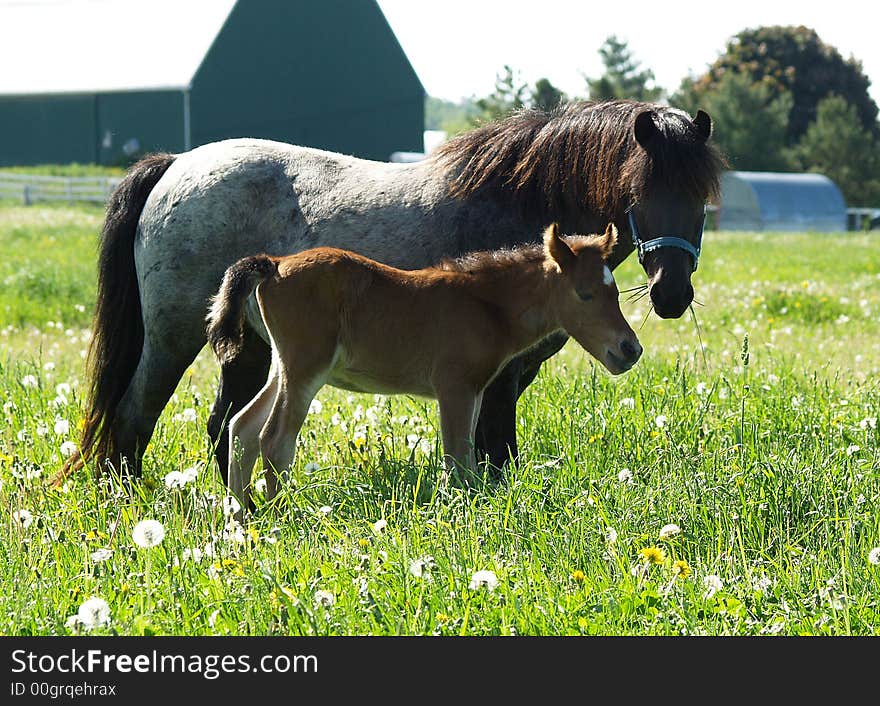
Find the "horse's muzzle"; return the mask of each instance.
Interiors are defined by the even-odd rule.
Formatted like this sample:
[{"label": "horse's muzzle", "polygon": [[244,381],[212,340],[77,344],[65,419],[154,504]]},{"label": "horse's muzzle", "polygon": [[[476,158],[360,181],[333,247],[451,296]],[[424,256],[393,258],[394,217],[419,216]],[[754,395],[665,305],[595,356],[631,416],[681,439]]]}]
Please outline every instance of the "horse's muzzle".
[{"label": "horse's muzzle", "polygon": [[654,310],[660,318],[669,319],[673,319],[678,318],[684,314],[693,301],[694,293],[693,286],[688,282],[684,287],[675,291],[671,292],[666,288],[661,286],[653,286],[650,290],[650,295]]}]

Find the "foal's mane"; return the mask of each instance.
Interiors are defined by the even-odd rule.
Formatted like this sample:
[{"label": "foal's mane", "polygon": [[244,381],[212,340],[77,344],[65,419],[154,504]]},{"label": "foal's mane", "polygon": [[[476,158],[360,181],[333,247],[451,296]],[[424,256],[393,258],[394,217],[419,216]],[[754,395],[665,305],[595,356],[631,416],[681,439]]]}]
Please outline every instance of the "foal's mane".
[{"label": "foal's mane", "polygon": [[[469,274],[483,274],[498,273],[525,264],[531,263],[535,264],[543,263],[546,258],[545,249],[543,243],[528,243],[509,248],[470,252],[454,258],[445,258],[433,266],[439,270]],[[572,235],[562,237],[576,252],[592,245],[599,247],[599,237],[594,235]]]},{"label": "foal's mane", "polygon": [[[628,205],[653,189],[664,188],[692,195],[697,201],[717,196],[724,160],[712,142],[704,140],[688,115],[680,110],[655,104],[623,100],[604,102],[579,101],[563,105],[549,113],[528,108],[455,137],[439,147],[431,158],[451,173],[450,196],[463,199],[478,193],[506,196],[520,204],[524,211],[544,218],[573,209],[590,210],[612,219],[619,218]],[[634,140],[635,116],[646,110],[653,111],[661,139],[655,140],[647,151]]]}]

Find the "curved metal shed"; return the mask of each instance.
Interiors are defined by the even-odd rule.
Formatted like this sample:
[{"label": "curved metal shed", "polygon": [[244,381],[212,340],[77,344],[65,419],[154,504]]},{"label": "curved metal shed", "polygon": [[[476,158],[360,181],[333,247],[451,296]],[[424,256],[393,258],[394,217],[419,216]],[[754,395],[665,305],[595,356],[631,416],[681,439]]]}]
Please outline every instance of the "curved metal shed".
[{"label": "curved metal shed", "polygon": [[722,175],[720,204],[718,211],[718,228],[724,230],[811,231],[829,232],[847,230],[846,204],[838,187],[832,180],[822,174],[802,174],[732,171]]}]

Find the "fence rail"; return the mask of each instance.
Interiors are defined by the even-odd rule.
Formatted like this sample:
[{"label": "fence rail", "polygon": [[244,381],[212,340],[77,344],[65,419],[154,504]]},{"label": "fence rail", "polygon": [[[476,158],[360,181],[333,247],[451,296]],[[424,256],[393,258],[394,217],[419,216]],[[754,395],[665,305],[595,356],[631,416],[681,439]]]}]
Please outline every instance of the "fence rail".
[{"label": "fence rail", "polygon": [[121,177],[66,177],[34,175],[0,171],[0,199],[12,199],[21,201],[26,205],[40,201],[84,201],[105,203],[114,189],[121,182]]}]

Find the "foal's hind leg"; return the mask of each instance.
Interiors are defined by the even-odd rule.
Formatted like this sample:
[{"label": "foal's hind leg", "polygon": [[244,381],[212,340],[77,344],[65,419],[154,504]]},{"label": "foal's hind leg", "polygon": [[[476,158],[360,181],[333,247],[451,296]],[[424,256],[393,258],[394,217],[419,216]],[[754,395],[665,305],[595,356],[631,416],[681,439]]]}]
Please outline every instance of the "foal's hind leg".
[{"label": "foal's hind leg", "polygon": [[229,439],[227,451],[229,466],[226,473],[229,489],[239,500],[245,510],[250,507],[251,479],[254,464],[260,453],[260,432],[270,414],[280,386],[280,376],[277,368],[273,368],[264,386],[251,401],[233,417],[229,425]]},{"label": "foal's hind leg", "polygon": [[294,459],[298,435],[306,418],[312,400],[326,380],[326,374],[320,377],[305,376],[291,379],[282,374],[273,406],[260,433],[260,445],[266,479],[266,495],[268,500],[274,499],[278,490],[278,473],[284,481]]},{"label": "foal's hind leg", "polygon": [[259,393],[266,382],[270,366],[271,352],[270,346],[251,328],[246,326],[242,350],[234,360],[222,366],[218,393],[208,421],[208,431],[214,445],[214,454],[218,464],[219,471],[224,483],[228,483],[229,451],[229,421],[240,411]]}]

